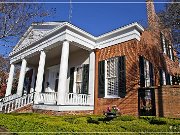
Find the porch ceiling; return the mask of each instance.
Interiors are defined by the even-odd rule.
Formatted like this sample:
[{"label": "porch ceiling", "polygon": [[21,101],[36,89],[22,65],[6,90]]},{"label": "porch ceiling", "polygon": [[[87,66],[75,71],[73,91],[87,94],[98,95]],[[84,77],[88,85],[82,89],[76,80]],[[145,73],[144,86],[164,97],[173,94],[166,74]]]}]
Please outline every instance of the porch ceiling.
[{"label": "porch ceiling", "polygon": [[[56,47],[48,49],[46,52],[46,66],[55,65],[55,64],[59,64],[60,60],[61,53],[62,47],[62,45],[58,45],[58,43],[54,44],[55,47],[56,45]],[[27,61],[29,66],[36,66],[34,67],[38,66],[39,62],[40,52],[38,55],[38,53],[28,59]],[[77,46],[76,43],[72,42],[70,44],[70,49],[69,54],[79,51],[83,50],[83,49]]]}]

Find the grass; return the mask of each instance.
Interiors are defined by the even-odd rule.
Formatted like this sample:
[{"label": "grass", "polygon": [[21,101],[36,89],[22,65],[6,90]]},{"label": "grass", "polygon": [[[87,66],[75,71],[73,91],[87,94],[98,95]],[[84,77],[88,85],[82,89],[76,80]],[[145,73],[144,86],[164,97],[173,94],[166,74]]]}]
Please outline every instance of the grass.
[{"label": "grass", "polygon": [[[121,116],[114,119],[110,121],[104,121],[104,116],[96,116],[92,115],[82,116],[51,116],[40,114],[33,113],[29,113],[21,114],[14,113],[10,114],[0,114],[0,127],[5,128],[10,132],[26,132],[26,133],[27,134],[32,134],[27,132],[81,132],[96,132],[98,135],[98,132],[135,132],[132,134],[143,134],[137,132],[180,132],[180,119],[161,118],[153,117],[142,117],[138,118],[131,116]],[[153,134],[158,134],[156,133],[150,133]]]}]

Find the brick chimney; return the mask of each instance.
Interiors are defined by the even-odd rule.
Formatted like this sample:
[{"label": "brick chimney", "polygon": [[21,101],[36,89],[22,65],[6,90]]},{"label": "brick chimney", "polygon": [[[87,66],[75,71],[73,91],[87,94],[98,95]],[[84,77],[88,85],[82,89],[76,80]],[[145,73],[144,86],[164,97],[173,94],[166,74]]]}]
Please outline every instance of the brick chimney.
[{"label": "brick chimney", "polygon": [[155,9],[153,1],[155,0],[146,0],[146,7],[147,11],[148,23],[148,27],[152,29],[155,29],[158,23],[157,18],[157,14],[156,16]]}]

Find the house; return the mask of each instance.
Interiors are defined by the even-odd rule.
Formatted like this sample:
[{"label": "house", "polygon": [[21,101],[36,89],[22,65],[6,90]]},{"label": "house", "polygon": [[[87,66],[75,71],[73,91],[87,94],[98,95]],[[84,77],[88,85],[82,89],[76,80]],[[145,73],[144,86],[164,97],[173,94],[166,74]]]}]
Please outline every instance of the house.
[{"label": "house", "polygon": [[[180,69],[175,51],[172,46],[168,29],[161,29],[158,18],[155,12],[152,0],[148,0],[147,7],[148,22],[149,26],[146,30],[138,23],[133,23],[96,37],[81,29],[67,22],[46,22],[39,24],[33,23],[17,44],[10,54],[10,62],[11,64],[6,92],[6,96],[2,101],[4,105],[0,108],[5,112],[20,111],[30,108],[35,112],[55,114],[74,113],[88,113],[101,114],[105,111],[107,107],[115,105],[120,108],[121,114],[136,115],[146,115],[176,117],[180,117],[180,107],[179,98],[180,88],[175,80],[175,76],[180,73]],[[11,95],[14,69],[17,64],[21,65],[18,85],[16,94]]]}]

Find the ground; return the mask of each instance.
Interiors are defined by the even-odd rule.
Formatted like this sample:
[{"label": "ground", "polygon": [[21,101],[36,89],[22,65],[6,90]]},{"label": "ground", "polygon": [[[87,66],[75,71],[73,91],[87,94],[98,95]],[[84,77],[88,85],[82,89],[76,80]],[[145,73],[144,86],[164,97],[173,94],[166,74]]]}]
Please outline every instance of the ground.
[{"label": "ground", "polygon": [[[133,132],[135,132],[132,134],[139,134],[139,132],[173,132],[180,133],[180,119],[161,118],[153,117],[142,117],[138,118],[131,116],[120,116],[110,121],[106,121],[105,116],[96,116],[92,115],[82,116],[51,116],[33,113],[29,113],[23,114],[11,113],[13,114],[0,114],[0,126],[2,130],[0,131],[5,132],[15,132],[18,134],[17,132],[26,132],[26,134],[32,134],[27,132],[33,132],[34,134],[38,132],[46,132],[47,135],[48,133],[47,132],[59,132],[63,133],[68,132],[68,133],[77,132],[92,132],[98,132],[102,133],[109,132],[117,132],[115,133],[121,132],[121,133],[125,132],[129,132],[129,134]],[[153,134],[158,134],[156,133],[150,133]]]}]

